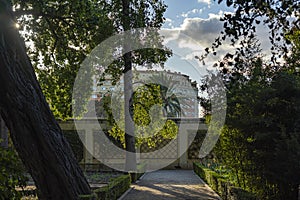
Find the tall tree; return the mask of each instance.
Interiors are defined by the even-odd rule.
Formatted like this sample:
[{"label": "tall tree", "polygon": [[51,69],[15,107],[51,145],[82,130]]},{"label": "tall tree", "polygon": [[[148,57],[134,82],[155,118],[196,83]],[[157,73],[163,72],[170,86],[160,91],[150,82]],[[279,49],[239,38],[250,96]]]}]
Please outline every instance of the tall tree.
[{"label": "tall tree", "polygon": [[16,20],[13,13],[11,4],[6,0],[0,0],[0,35],[1,39],[0,46],[0,82],[1,86],[0,91],[0,109],[1,115],[10,131],[14,145],[19,155],[35,182],[37,187],[40,191],[40,199],[78,199],[79,194],[90,194],[90,188],[66,140],[63,136],[60,128],[49,108],[35,75],[33,68],[27,55],[24,42],[21,38],[16,27]]},{"label": "tall tree", "polygon": [[[133,51],[131,51],[130,40],[124,41],[125,45],[121,47],[125,53],[118,63],[124,64],[121,73],[124,73],[124,81],[125,117],[125,143],[127,152],[126,159],[126,165],[125,163],[126,170],[135,170],[136,168],[135,144],[133,115],[133,104],[131,100],[133,95],[132,82],[132,71],[133,63],[142,66],[153,62],[156,63],[163,63],[170,54],[170,52],[164,51],[161,43],[162,39],[160,38],[158,33],[152,36],[158,40],[156,41],[149,41],[145,40],[144,34],[150,34],[151,31],[145,30],[147,32],[140,33],[137,39],[141,43],[149,43],[154,42],[158,49],[144,49]],[[117,32],[136,32],[135,28],[160,28],[164,20],[163,14],[166,10],[166,6],[162,0],[157,1],[151,0],[141,1],[143,0],[114,0],[110,1],[106,1],[110,4],[111,16],[114,22]],[[120,69],[112,70],[112,67],[120,68],[120,65],[111,65],[107,71],[114,71],[115,75]],[[120,73],[116,75],[116,77],[120,76]]]},{"label": "tall tree", "polygon": [[[130,43],[125,43],[124,50],[126,52],[123,56],[124,62],[124,71],[123,69],[124,77],[124,96],[125,104],[124,108],[125,110],[125,140],[126,154],[126,158],[125,169],[128,171],[136,171],[136,166],[135,142],[134,123],[132,117],[133,116],[131,111],[133,106],[130,99],[132,98],[133,93],[132,78],[133,80],[132,67],[132,54],[131,50]],[[122,0],[122,24],[124,31],[130,31],[131,27],[130,18],[130,0]]]}]

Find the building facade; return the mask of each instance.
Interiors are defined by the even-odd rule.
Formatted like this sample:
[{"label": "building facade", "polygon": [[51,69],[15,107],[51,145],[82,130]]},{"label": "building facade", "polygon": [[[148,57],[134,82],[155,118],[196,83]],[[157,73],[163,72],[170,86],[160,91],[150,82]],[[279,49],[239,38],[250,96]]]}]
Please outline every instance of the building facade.
[{"label": "building facade", "polygon": [[[180,118],[199,118],[199,111],[198,90],[196,81],[192,81],[188,76],[179,72],[164,71],[148,70],[142,71],[133,71],[133,88],[146,84],[157,84],[166,88],[167,88],[167,97],[172,95],[178,99],[182,112]],[[100,101],[106,96],[110,96],[114,93],[121,93],[124,91],[123,86],[124,82],[122,76],[114,85],[111,76],[106,76],[106,80],[99,82],[94,78],[93,93],[91,97],[92,102],[96,101]]]}]

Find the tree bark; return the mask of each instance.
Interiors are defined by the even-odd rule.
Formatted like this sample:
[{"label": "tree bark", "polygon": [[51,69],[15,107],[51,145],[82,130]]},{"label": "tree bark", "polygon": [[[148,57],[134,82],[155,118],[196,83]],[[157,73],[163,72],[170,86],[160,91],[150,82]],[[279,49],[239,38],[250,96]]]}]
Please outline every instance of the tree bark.
[{"label": "tree bark", "polygon": [[7,0],[0,0],[0,112],[11,134],[11,138],[18,153],[25,166],[33,178],[37,187],[40,192],[40,199],[52,199],[56,200],[67,199],[79,199],[79,194],[91,194],[90,188],[76,160],[68,143],[64,137],[60,128],[49,108],[36,78],[35,73],[26,52],[24,43],[15,27],[15,19],[13,15],[11,5],[9,5]]},{"label": "tree bark", "polygon": [[0,146],[4,148],[8,148],[8,130],[3,119],[2,119],[0,115],[0,128],[1,142]]},{"label": "tree bark", "polygon": [[[136,163],[135,136],[134,131],[133,112],[133,103],[131,99],[133,94],[132,79],[132,54],[130,50],[130,40],[126,40],[124,43],[124,51],[126,52],[123,57],[125,66],[124,67],[124,93],[125,107],[124,105],[125,113],[125,140],[126,152],[126,156],[125,171],[136,171]],[[122,8],[123,6],[122,15],[123,13],[122,22],[124,31],[129,31],[131,27],[130,26],[130,0],[122,0]]]}]

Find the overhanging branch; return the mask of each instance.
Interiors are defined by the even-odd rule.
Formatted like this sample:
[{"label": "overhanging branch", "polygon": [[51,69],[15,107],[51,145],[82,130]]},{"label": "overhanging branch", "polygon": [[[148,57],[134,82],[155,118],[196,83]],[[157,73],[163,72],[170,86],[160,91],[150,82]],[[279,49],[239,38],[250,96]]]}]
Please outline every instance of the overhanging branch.
[{"label": "overhanging branch", "polygon": [[68,16],[64,16],[56,15],[48,13],[44,13],[38,10],[34,10],[32,9],[30,10],[17,10],[13,12],[15,17],[18,18],[25,15],[31,15],[35,17],[45,17],[53,19],[57,19],[62,21],[66,23],[69,23],[65,20],[67,19],[71,19],[73,17]]},{"label": "overhanging branch", "polygon": [[18,10],[14,11],[14,13],[15,17],[19,18],[20,17],[26,15],[41,16],[42,15],[40,11],[36,10]]}]

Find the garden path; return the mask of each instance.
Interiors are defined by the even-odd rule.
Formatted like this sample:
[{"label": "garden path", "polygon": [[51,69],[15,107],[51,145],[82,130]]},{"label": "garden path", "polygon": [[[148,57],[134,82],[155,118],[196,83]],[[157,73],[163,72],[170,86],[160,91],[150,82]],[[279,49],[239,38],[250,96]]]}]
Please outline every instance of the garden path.
[{"label": "garden path", "polygon": [[119,200],[169,200],[173,199],[184,200],[218,200],[222,199],[191,170],[160,170],[158,171],[145,173],[145,174],[137,183],[133,184],[131,189],[121,197],[120,196]]}]

